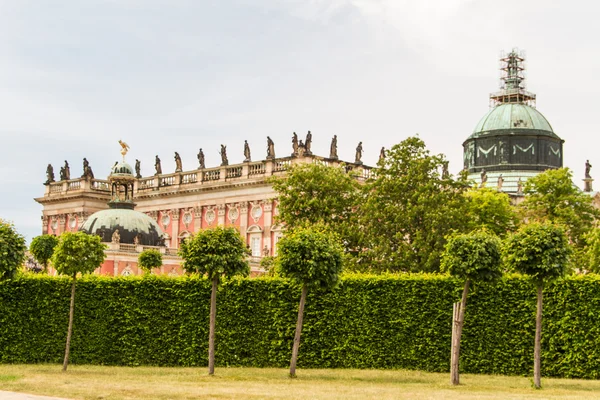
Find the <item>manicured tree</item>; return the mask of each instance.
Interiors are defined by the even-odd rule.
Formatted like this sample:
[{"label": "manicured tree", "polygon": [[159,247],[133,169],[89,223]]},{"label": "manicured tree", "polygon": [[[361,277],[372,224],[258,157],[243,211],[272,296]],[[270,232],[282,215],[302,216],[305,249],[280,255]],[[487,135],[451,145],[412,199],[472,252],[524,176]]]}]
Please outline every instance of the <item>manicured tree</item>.
[{"label": "manicured tree", "polygon": [[29,250],[36,260],[38,262],[43,266],[43,271],[47,273],[48,264],[53,254],[55,248],[58,243],[58,238],[53,235],[44,234],[36,237],[32,240]]},{"label": "manicured tree", "polygon": [[314,288],[332,288],[337,282],[342,268],[343,254],[343,248],[335,235],[322,225],[315,225],[311,227],[300,227],[288,232],[278,243],[278,252],[281,276],[288,277],[302,286],[297,322],[290,366],[290,376],[295,377],[296,366],[303,320],[304,308],[309,287]]},{"label": "manicured tree", "polygon": [[246,258],[249,254],[244,242],[238,231],[232,227],[217,227],[213,229],[203,230],[181,243],[179,254],[184,259],[183,268],[189,272],[195,272],[203,275],[206,274],[212,283],[210,307],[209,347],[208,368],[209,375],[214,375],[215,357],[216,298],[219,281],[222,276],[230,277],[237,275],[248,276],[249,268]]},{"label": "manicured tree", "polygon": [[14,226],[10,223],[1,219],[0,220],[0,280],[5,279],[10,279],[14,277],[18,269],[23,263],[25,257],[26,245],[24,237],[15,230]]},{"label": "manicured tree", "polygon": [[54,267],[59,274],[67,275],[72,277],[72,281],[70,305],[68,330],[67,334],[65,354],[63,365],[63,372],[67,370],[68,363],[69,359],[70,345],[72,334],[76,281],[78,273],[84,274],[93,272],[96,268],[100,267],[106,256],[104,252],[106,247],[101,241],[101,237],[94,235],[89,235],[83,232],[65,232],[59,237],[59,241],[55,249],[51,261]]},{"label": "manicured tree", "polygon": [[541,341],[542,319],[542,299],[544,283],[563,276],[568,268],[569,257],[572,250],[565,232],[562,227],[549,224],[532,223],[524,226],[508,238],[505,249],[505,256],[508,267],[531,277],[537,287],[537,301],[536,324],[534,355],[534,384],[536,388],[541,388]]},{"label": "manicured tree", "polygon": [[507,194],[494,189],[484,188],[474,188],[465,192],[464,195],[468,205],[467,216],[468,221],[467,225],[472,229],[484,229],[492,232],[502,238],[511,232],[515,231],[519,223],[518,215],[515,207],[510,204],[510,199]]},{"label": "manicured tree", "polygon": [[163,262],[162,255],[159,250],[153,249],[148,249],[141,252],[138,257],[138,263],[139,267],[143,269],[146,274],[150,274],[154,268],[158,268],[162,266]]},{"label": "manicured tree", "polygon": [[495,235],[484,231],[476,231],[468,234],[456,234],[449,237],[441,262],[441,270],[464,281],[464,286],[460,305],[460,309],[452,349],[451,382],[454,386],[459,384],[459,361],[461,337],[464,324],[465,312],[470,282],[494,281],[502,277],[501,262],[501,242]]}]

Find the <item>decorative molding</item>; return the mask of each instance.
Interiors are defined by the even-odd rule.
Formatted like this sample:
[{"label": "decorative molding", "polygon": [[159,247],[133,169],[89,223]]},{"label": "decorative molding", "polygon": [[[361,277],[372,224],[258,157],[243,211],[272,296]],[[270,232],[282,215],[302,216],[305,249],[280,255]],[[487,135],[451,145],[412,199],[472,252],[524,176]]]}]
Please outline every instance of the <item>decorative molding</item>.
[{"label": "decorative molding", "polygon": [[191,212],[188,210],[183,213],[182,220],[186,228],[187,229],[189,225],[193,220],[192,212]]},{"label": "decorative molding", "polygon": [[178,221],[180,216],[180,209],[174,208],[175,209],[171,209],[170,213],[171,217],[174,221]]},{"label": "decorative molding", "polygon": [[239,203],[240,209],[240,213],[245,214],[249,213],[248,212],[248,202],[246,201]]},{"label": "decorative molding", "polygon": [[224,216],[226,211],[226,205],[224,204],[219,204],[218,206],[217,204],[218,216],[220,217]]},{"label": "decorative molding", "polygon": [[202,207],[198,206],[194,206],[196,207],[193,207],[194,218],[201,218],[202,214]]},{"label": "decorative molding", "polygon": [[231,204],[229,205],[228,218],[231,221],[229,222],[235,223],[235,221],[239,218],[240,214],[239,207],[237,203],[235,204]]},{"label": "decorative molding", "polygon": [[212,225],[212,224],[216,219],[216,214],[214,210],[214,206],[207,206],[206,208],[205,217],[204,215],[205,221],[209,224],[207,225]]}]

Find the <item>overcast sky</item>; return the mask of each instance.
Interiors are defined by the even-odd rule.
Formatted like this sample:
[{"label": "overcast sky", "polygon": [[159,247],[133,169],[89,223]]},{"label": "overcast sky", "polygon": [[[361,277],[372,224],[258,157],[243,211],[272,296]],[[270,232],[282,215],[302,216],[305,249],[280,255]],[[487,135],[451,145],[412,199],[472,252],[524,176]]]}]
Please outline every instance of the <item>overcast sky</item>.
[{"label": "overcast sky", "polygon": [[308,129],[313,132],[313,152],[327,156],[331,137],[337,133],[340,158],[352,160],[357,142],[363,141],[365,163],[375,163],[381,146],[389,147],[418,132],[433,153],[446,153],[453,173],[462,168],[462,144],[488,109],[488,94],[498,89],[498,59],[501,51],[517,47],[527,52],[527,88],[538,95],[537,107],[547,118],[557,134],[565,140],[565,165],[573,169],[578,184],[587,158],[600,171],[598,114],[600,86],[599,6],[593,1],[481,0],[188,0],[38,0],[0,1],[0,218],[12,220],[28,240],[41,233],[41,207],[32,198],[43,196],[46,164],[53,163],[56,174],[65,159],[70,160],[72,177],[82,175],[82,157],[88,158],[97,177],[107,177],[111,164],[119,158],[119,138],[131,145],[128,161],[141,160],[143,176],[152,175],[154,155],[160,155],[165,173],[174,171],[173,151],[181,153],[184,170],[195,169],[198,147],[205,150],[207,166],[219,165],[219,144],[227,144],[230,163],[242,162],[244,138],[250,143],[253,159],[265,159],[267,134],[275,141],[276,155],[290,154],[293,130],[303,139]]}]

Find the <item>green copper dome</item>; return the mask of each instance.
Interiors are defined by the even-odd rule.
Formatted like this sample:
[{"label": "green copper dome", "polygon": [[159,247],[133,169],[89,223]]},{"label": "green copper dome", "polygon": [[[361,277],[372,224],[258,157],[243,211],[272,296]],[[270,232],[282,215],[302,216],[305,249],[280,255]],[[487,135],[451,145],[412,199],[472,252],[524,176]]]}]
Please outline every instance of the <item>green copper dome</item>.
[{"label": "green copper dome", "polygon": [[497,106],[491,109],[488,113],[484,115],[475,128],[471,137],[478,137],[490,131],[503,130],[530,130],[545,131],[550,136],[556,136],[551,126],[547,120],[537,109],[522,103],[505,103]]},{"label": "green copper dome", "polygon": [[162,245],[163,237],[163,232],[156,221],[144,213],[129,209],[110,209],[99,211],[91,215],[80,229],[80,231],[101,236],[103,242],[110,242],[113,234],[118,228],[121,243],[133,244],[136,236],[142,245],[157,246]]},{"label": "green copper dome", "polygon": [[129,175],[133,176],[133,168],[129,164],[124,161],[115,164],[111,169],[111,174],[120,175]]}]

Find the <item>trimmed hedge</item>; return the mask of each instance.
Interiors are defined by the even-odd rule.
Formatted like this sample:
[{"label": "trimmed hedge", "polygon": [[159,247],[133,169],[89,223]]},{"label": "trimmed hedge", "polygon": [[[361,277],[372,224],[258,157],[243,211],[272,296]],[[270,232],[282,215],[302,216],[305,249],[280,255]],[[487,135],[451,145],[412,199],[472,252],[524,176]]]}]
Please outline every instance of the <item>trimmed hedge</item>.
[{"label": "trimmed hedge", "polygon": [[[309,292],[298,366],[308,368],[402,368],[441,372],[449,370],[452,303],[460,298],[461,283],[448,277],[427,275],[377,276],[353,275],[343,278],[340,285],[330,293]],[[150,276],[121,278],[89,277],[78,280],[71,357],[73,364],[203,366],[207,364],[207,348],[210,281],[195,277],[172,278]],[[216,363],[223,366],[287,367],[291,353],[300,290],[284,280],[273,278],[229,280],[220,287],[218,298]],[[535,289],[527,279],[508,276],[496,284],[476,286],[468,299],[461,351],[461,368],[464,372],[514,375],[532,374],[535,321]],[[0,283],[0,363],[62,363],[68,318],[70,279],[43,276],[28,276]],[[542,366],[544,376],[588,378],[600,379],[600,276],[571,276],[545,288]]]}]

